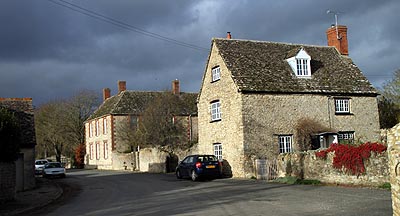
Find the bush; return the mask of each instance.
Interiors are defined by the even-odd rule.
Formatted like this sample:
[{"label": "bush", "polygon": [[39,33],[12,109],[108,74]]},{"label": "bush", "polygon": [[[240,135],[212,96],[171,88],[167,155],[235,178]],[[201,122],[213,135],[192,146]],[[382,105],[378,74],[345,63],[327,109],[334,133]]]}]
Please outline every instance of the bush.
[{"label": "bush", "polygon": [[13,113],[3,108],[0,108],[0,141],[1,139],[0,146],[0,162],[10,162],[15,161],[17,157],[17,153],[19,152],[19,147],[21,142],[20,138],[19,125],[16,118]]},{"label": "bush", "polygon": [[320,151],[315,153],[316,157],[323,159],[326,159],[327,153],[332,152],[336,153],[333,159],[333,167],[340,170],[344,169],[345,172],[355,175],[359,175],[365,173],[364,160],[369,158],[371,156],[371,152],[379,153],[383,153],[388,148],[384,145],[379,143],[371,143],[367,142],[358,146],[355,146],[343,144],[332,144],[328,149]]},{"label": "bush", "polygon": [[391,190],[391,184],[388,182],[384,183],[383,184],[379,186],[379,188]]}]

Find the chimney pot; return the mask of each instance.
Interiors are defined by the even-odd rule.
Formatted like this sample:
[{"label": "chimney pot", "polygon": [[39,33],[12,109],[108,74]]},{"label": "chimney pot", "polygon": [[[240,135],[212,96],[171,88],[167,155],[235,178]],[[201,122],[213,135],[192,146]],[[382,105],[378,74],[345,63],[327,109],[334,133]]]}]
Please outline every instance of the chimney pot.
[{"label": "chimney pot", "polygon": [[122,80],[118,81],[118,94],[121,93],[121,92],[126,90],[126,81],[120,81]]},{"label": "chimney pot", "polygon": [[172,92],[175,96],[176,95],[180,93],[180,87],[179,80],[177,79],[173,81],[172,82]]},{"label": "chimney pot", "polygon": [[335,46],[339,52],[343,55],[348,55],[348,48],[347,31],[347,27],[345,26],[340,25],[336,26],[334,25],[327,29],[326,33],[328,46]]},{"label": "chimney pot", "polygon": [[231,39],[232,38],[231,33],[232,32],[227,32],[227,39]]},{"label": "chimney pot", "polygon": [[103,101],[104,101],[109,98],[110,98],[111,94],[111,92],[110,88],[104,88],[103,91]]}]

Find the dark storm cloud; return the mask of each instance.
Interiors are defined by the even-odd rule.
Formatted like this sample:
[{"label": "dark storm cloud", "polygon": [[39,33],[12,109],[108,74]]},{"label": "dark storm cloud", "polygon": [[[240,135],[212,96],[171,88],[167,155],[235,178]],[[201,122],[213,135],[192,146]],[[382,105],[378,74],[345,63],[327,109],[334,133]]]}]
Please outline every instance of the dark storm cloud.
[{"label": "dark storm cloud", "polygon": [[[82,89],[91,89],[100,93],[102,88],[109,87],[116,93],[117,80],[126,80],[128,89],[137,90],[164,90],[170,88],[171,80],[180,79],[183,91],[198,92],[208,54],[207,51],[190,48],[135,32],[132,28],[126,29],[94,18],[45,0],[30,1],[26,0],[2,0],[0,8],[0,83],[0,97],[33,97],[34,103],[39,104],[55,98],[67,97]],[[379,87],[384,81],[390,79],[393,71],[399,67],[400,43],[398,37],[400,29],[397,12],[400,11],[400,3],[396,0],[389,1],[361,0],[357,1],[339,0],[320,1],[314,0],[297,1],[293,0],[269,1],[256,1],[240,0],[236,1],[220,0],[189,1],[185,0],[137,0],[133,1],[125,0],[112,1],[106,0],[67,1],[136,28],[151,32],[182,42],[209,49],[212,37],[225,37],[227,31],[231,31],[234,38],[321,45],[326,45],[325,31],[334,21],[334,15],[325,13],[327,9],[344,12],[339,15],[339,23],[349,26],[349,46],[350,56],[374,85]],[[67,6],[71,5],[54,0]]]}]

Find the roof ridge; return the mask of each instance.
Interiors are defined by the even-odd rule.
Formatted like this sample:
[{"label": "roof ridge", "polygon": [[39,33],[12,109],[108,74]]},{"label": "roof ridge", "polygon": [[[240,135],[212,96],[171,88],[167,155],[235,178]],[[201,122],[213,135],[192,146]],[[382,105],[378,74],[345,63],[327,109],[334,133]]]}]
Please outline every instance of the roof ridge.
[{"label": "roof ridge", "polygon": [[284,42],[266,41],[259,40],[243,39],[236,39],[218,38],[212,38],[212,40],[219,40],[234,41],[249,42],[266,43],[272,44],[285,45],[289,45],[302,46],[311,47],[328,48],[334,48],[336,47],[325,45],[318,45],[310,44],[294,43]]},{"label": "roof ridge", "polygon": [[117,106],[118,108],[119,103],[121,102],[122,98],[126,91],[127,90],[123,91],[116,95],[114,96],[117,96],[117,100],[118,99],[111,110],[110,109],[110,113],[114,113],[112,112],[114,111]]}]

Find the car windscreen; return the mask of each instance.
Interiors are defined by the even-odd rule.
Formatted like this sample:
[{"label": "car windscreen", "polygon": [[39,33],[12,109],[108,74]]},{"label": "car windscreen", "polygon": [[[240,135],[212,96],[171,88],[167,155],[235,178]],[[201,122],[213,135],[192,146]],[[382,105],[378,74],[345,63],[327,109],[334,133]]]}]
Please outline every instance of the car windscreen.
[{"label": "car windscreen", "polygon": [[62,167],[60,163],[48,163],[48,165],[47,163],[45,167],[48,168],[61,168]]},{"label": "car windscreen", "polygon": [[203,156],[198,156],[198,160],[204,162],[210,162],[217,161],[217,158],[215,156],[211,155],[201,155]]},{"label": "car windscreen", "polygon": [[42,165],[48,163],[45,161],[36,161],[35,164],[38,165]]}]

